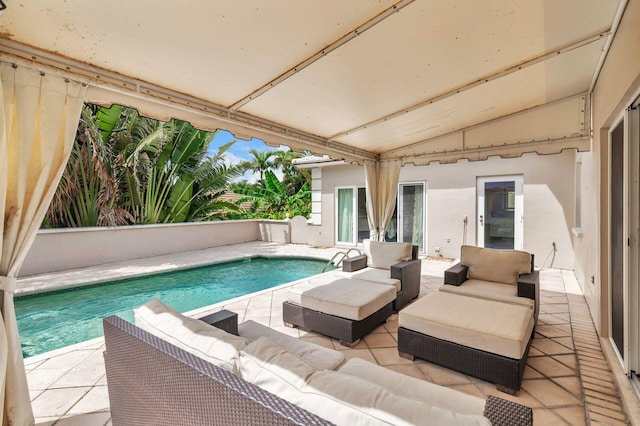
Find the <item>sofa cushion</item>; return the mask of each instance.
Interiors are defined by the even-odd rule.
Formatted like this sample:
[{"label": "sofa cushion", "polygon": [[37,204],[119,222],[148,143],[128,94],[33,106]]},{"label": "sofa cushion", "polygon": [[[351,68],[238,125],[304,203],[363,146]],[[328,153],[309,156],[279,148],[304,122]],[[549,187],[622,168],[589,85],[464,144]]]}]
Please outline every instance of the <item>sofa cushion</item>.
[{"label": "sofa cushion", "polygon": [[432,405],[419,400],[399,396],[374,383],[360,378],[330,370],[316,370],[278,345],[265,338],[260,338],[250,344],[241,352],[239,362],[240,374],[242,378],[294,404],[335,424],[394,424],[399,425],[432,424],[445,425],[450,424],[467,425],[489,424],[482,416],[461,414]]},{"label": "sofa cushion", "polygon": [[248,343],[246,339],[236,336],[196,319],[181,314],[157,299],[154,299],[134,310],[135,325],[140,328],[168,342],[233,373],[237,372],[236,364],[239,350],[243,349]]},{"label": "sofa cushion", "polygon": [[485,400],[481,398],[423,380],[397,373],[389,369],[359,358],[352,358],[338,369],[339,373],[347,374],[367,380],[385,388],[399,396],[423,401],[441,408],[463,414],[471,414],[482,415],[484,411]]},{"label": "sofa cushion", "polygon": [[344,318],[355,320],[362,320],[392,302],[396,297],[395,287],[357,279],[337,278],[328,284],[309,286],[305,284],[293,286],[288,293],[288,301],[309,309]]},{"label": "sofa cushion", "polygon": [[535,301],[526,297],[519,297],[517,294],[517,287],[513,285],[474,279],[469,279],[459,286],[446,284],[440,287],[441,291],[488,300],[492,300],[520,305],[534,309],[535,305]]},{"label": "sofa cushion", "polygon": [[491,249],[466,245],[461,247],[461,252],[460,263],[468,267],[467,278],[471,278],[508,284],[517,285],[519,274],[531,273],[531,254],[523,251]]},{"label": "sofa cushion", "polygon": [[238,371],[241,378],[289,401],[297,404],[300,397],[299,390],[305,387],[307,379],[317,370],[298,357],[290,353],[284,348],[266,337],[260,337],[247,345],[239,354]]},{"label": "sofa cushion", "polygon": [[396,291],[401,291],[401,281],[398,279],[390,277],[390,271],[386,269],[382,269],[370,267],[365,268],[354,272],[348,272],[340,271],[336,272],[336,275],[347,278],[355,278],[374,282],[382,284],[390,285],[395,287]]},{"label": "sofa cushion", "polygon": [[391,243],[375,241],[366,238],[363,242],[364,251],[367,256],[367,265],[374,268],[389,269],[393,265],[406,260],[411,260],[412,256],[412,244],[408,243]]},{"label": "sofa cushion", "polygon": [[439,291],[428,294],[400,311],[398,320],[401,327],[450,342],[515,359],[521,359],[525,352],[533,330],[534,320],[533,309],[518,305],[464,296]]},{"label": "sofa cushion", "polygon": [[248,320],[239,325],[238,330],[240,336],[250,341],[254,341],[263,336],[286,349],[287,351],[300,358],[315,369],[334,369],[343,363],[345,358],[342,352],[320,346],[282,333],[258,323]]}]

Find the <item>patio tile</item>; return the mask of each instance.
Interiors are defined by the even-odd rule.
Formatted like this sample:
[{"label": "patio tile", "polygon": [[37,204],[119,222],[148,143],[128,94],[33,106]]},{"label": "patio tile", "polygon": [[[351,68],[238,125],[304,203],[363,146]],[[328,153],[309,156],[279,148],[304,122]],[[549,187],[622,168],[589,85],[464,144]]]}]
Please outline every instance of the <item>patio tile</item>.
[{"label": "patio tile", "polygon": [[417,365],[419,368],[431,382],[441,385],[447,386],[454,385],[464,385],[472,383],[469,377],[461,373],[430,363],[426,362]]},{"label": "patio tile", "polygon": [[613,425],[618,424],[627,424],[625,415],[619,412],[602,408],[595,406],[590,405],[588,412],[590,418],[594,420]]},{"label": "patio tile", "polygon": [[570,326],[566,324],[560,324],[556,325],[544,325],[536,327],[536,332],[542,336],[549,338],[560,337],[571,336]]},{"label": "patio tile", "polygon": [[384,366],[406,364],[410,364],[413,362],[399,356],[397,347],[393,347],[391,348],[375,348],[370,350],[377,361],[377,363]]},{"label": "patio tile", "polygon": [[61,378],[67,373],[68,369],[50,369],[38,368],[40,369],[33,370],[27,374],[27,379],[30,389],[35,390],[45,390],[54,383]]},{"label": "patio tile", "polygon": [[575,355],[571,354],[566,354],[568,355],[556,355],[552,356],[552,358],[570,368],[574,370],[574,371],[578,371],[578,365],[577,360]]},{"label": "patio tile", "polygon": [[370,362],[377,363],[371,352],[367,349],[347,349],[342,352],[346,360],[352,359],[354,358],[358,358],[366,360]]},{"label": "patio tile", "polygon": [[377,333],[375,334],[370,334],[364,337],[364,340],[368,347],[371,348],[392,347],[395,348],[397,347],[397,343],[389,333]]},{"label": "patio tile", "polygon": [[533,408],[533,425],[536,426],[561,425],[566,423],[563,418],[556,413],[549,409],[543,408]]},{"label": "patio tile", "polygon": [[583,397],[583,392],[581,382],[579,378],[577,376],[573,377],[561,377],[553,378],[552,381],[559,385],[570,393],[577,398],[582,399]]},{"label": "patio tile", "polygon": [[553,410],[553,411],[565,420],[568,424],[573,425],[582,425],[586,424],[586,416],[585,412],[584,407],[580,406],[581,407],[571,407],[557,408]]},{"label": "patio tile", "polygon": [[427,381],[427,378],[417,365],[413,364],[407,365],[392,365],[384,367],[405,375]]},{"label": "patio tile", "polygon": [[353,349],[367,349],[368,351],[368,347],[363,339],[360,339],[360,340],[355,346],[351,347],[343,345],[337,340],[335,339],[331,339],[333,344],[334,349],[342,351],[342,350]]},{"label": "patio tile", "polygon": [[537,357],[533,358],[529,358],[527,364],[547,377],[557,377],[575,375],[576,372],[550,357]]},{"label": "patio tile", "polygon": [[522,387],[517,395],[512,395],[502,392],[497,389],[495,384],[485,382],[476,384],[476,385],[486,396],[491,395],[495,396],[511,401],[524,405],[531,408],[544,408],[542,403],[535,398],[530,394]]},{"label": "patio tile", "polygon": [[334,346],[331,339],[327,337],[321,336],[307,336],[309,337],[304,337],[299,340],[301,340],[319,345],[330,349],[334,349]]},{"label": "patio tile", "polygon": [[[90,425],[101,426],[105,425],[109,422],[111,417],[109,412],[100,412],[96,413],[84,413],[62,418],[54,425],[59,426],[85,426]],[[41,424],[37,423],[38,426]]]},{"label": "patio tile", "polygon": [[482,392],[475,384],[463,384],[461,385],[452,385],[447,387],[449,387],[465,393],[470,395],[482,398],[486,398],[488,396]]},{"label": "patio tile", "polygon": [[[74,405],[68,412],[69,415],[79,415],[85,413],[106,412],[110,415],[108,399],[108,391],[106,386],[95,386]],[[109,415],[107,419],[111,416]]]},{"label": "patio tile", "polygon": [[548,355],[552,355],[567,354],[572,352],[572,350],[561,344],[551,339],[543,338],[539,339],[533,339],[532,346],[541,352]]},{"label": "patio tile", "polygon": [[582,401],[550,380],[537,379],[535,380],[531,380],[523,381],[522,388],[543,404],[548,407],[571,405],[578,405],[582,403]]},{"label": "patio tile", "polygon": [[62,416],[86,394],[91,388],[89,387],[76,387],[72,388],[49,389],[45,391],[32,402],[32,406],[35,418],[42,415],[53,416]]}]

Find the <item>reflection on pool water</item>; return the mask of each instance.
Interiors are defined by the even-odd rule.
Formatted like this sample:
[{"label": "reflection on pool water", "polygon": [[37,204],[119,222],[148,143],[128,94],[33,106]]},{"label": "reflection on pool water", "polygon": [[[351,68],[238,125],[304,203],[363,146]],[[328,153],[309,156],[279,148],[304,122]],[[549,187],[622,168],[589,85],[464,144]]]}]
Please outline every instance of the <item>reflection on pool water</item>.
[{"label": "reflection on pool water", "polygon": [[181,313],[321,273],[327,260],[303,258],[276,258],[254,257],[242,260],[127,279],[66,290],[19,297],[14,300],[23,353],[25,358],[72,344],[102,336],[102,318],[111,315],[116,315],[133,322],[133,309],[156,297]]}]

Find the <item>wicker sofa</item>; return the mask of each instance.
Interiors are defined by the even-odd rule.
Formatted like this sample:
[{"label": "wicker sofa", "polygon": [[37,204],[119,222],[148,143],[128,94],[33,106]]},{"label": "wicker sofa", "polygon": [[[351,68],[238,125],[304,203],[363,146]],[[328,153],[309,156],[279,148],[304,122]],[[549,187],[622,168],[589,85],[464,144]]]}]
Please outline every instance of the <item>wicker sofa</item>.
[{"label": "wicker sofa", "polygon": [[[369,423],[414,424],[429,422],[433,424],[465,424],[532,425],[532,409],[497,397],[489,397],[486,401],[457,391],[405,376],[363,360],[350,360],[331,368],[341,353],[290,337],[258,324],[240,324],[240,335],[253,339],[239,354],[240,371],[235,373],[217,362],[203,359],[189,346],[183,347],[185,342],[171,343],[157,335],[115,316],[103,319],[106,346],[105,361],[113,425],[200,425],[291,424],[308,425],[353,424],[364,419]],[[290,395],[290,383],[315,379],[312,389],[320,389],[323,381],[329,396],[306,389],[299,402]],[[391,411],[371,406],[388,397]],[[261,361],[260,350],[279,348]],[[274,372],[287,379],[272,385]],[[307,374],[311,364],[318,362],[325,367],[315,366],[311,374]],[[266,370],[256,368],[256,362],[270,365]],[[357,398],[355,409],[349,406],[349,398]],[[294,362],[289,365],[292,352],[306,361],[293,356]],[[218,350],[222,342],[209,346]],[[385,394],[388,385],[391,390],[391,396]],[[288,359],[287,364],[281,364],[282,359]],[[184,319],[185,325],[193,319]]]}]

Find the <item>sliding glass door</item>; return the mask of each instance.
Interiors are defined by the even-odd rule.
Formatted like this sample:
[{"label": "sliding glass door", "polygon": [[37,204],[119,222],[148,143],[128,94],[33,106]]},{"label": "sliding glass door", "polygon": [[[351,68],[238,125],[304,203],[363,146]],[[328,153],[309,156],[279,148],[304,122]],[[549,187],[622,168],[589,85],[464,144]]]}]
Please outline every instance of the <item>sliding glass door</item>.
[{"label": "sliding glass door", "polygon": [[369,230],[366,209],[366,192],[364,187],[340,187],[336,188],[336,199],[335,203],[336,207],[336,229],[335,233],[336,237],[336,244],[345,245],[354,245],[364,239],[369,237]]}]

